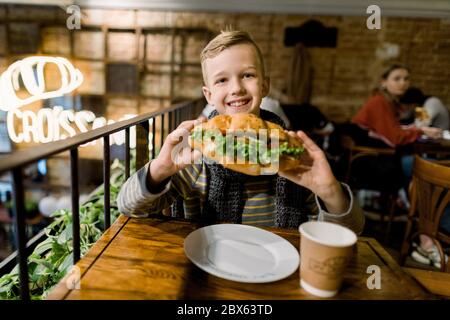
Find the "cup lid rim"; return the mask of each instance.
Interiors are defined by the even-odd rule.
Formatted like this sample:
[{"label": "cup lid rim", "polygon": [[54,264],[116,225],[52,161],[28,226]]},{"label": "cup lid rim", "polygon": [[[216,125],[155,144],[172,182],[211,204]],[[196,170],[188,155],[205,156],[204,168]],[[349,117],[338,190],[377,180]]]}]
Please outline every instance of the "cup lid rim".
[{"label": "cup lid rim", "polygon": [[[312,221],[303,223],[299,226],[299,230],[300,234],[304,236],[310,240],[327,246],[336,247],[346,247],[354,245],[357,241],[358,238],[354,231],[344,226],[334,223],[323,221]],[[344,230],[349,234],[349,240],[338,244],[333,242],[320,239],[314,236],[307,232],[306,228],[312,224],[316,225],[317,223],[326,225],[333,228]]]}]

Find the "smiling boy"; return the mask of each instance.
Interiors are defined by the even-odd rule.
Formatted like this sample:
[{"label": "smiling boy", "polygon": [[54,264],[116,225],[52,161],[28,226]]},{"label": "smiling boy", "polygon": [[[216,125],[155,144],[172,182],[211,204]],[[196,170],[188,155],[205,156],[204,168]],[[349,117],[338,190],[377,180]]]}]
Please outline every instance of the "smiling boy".
[{"label": "smiling boy", "polygon": [[[117,202],[121,212],[132,217],[146,217],[172,205],[172,215],[189,219],[197,219],[209,222],[225,222],[241,223],[260,226],[274,226],[288,228],[297,228],[301,222],[306,221],[308,215],[319,214],[319,220],[333,222],[346,226],[361,234],[364,224],[364,217],[348,186],[337,181],[334,176],[323,152],[302,132],[288,132],[292,136],[301,139],[312,160],[312,166],[306,170],[302,167],[270,176],[249,176],[226,169],[219,164],[202,162],[198,164],[173,161],[172,152],[198,121],[185,121],[175,130],[169,134],[158,156],[128,179],[120,191]],[[260,109],[261,100],[268,94],[270,83],[265,71],[262,55],[257,45],[246,32],[238,31],[223,32],[211,41],[203,50],[201,56],[204,83],[203,92],[206,99],[216,109],[210,117],[220,114],[252,113],[266,120],[282,125],[281,119],[274,114]],[[196,150],[190,156],[197,159],[200,155]]]},{"label": "smiling boy", "polygon": [[[261,53],[257,47],[245,42],[241,43],[245,38],[241,39],[236,33],[223,33],[221,38],[212,41],[204,50],[201,55],[203,76],[205,85],[203,88],[203,93],[209,104],[213,105],[219,114],[252,113],[259,116],[262,98],[268,94],[269,90],[269,78],[265,76],[265,69],[263,65]],[[223,49],[223,43],[227,43],[228,48]]]}]

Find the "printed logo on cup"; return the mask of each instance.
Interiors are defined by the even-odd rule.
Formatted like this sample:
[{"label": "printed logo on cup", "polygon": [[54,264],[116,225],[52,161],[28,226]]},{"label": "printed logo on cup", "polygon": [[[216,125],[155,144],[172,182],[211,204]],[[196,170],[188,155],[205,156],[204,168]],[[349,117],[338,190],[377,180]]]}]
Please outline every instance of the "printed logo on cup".
[{"label": "printed logo on cup", "polygon": [[344,257],[333,257],[322,261],[318,261],[312,258],[310,259],[309,264],[309,268],[315,272],[326,275],[330,277],[336,277],[340,275],[340,274],[344,272],[349,260]]}]

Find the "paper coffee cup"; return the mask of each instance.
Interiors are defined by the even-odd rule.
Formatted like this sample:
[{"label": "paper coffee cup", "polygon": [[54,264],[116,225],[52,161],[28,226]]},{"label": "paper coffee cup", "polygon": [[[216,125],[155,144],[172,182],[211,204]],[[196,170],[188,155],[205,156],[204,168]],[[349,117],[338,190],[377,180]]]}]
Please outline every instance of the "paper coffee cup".
[{"label": "paper coffee cup", "polygon": [[326,298],[331,297],[337,294],[342,284],[344,274],[353,252],[353,247],[357,240],[356,234],[351,230],[347,228],[333,223],[317,221],[303,223],[299,228],[301,237],[300,250],[301,263],[300,264],[300,284],[302,288],[313,295]]}]

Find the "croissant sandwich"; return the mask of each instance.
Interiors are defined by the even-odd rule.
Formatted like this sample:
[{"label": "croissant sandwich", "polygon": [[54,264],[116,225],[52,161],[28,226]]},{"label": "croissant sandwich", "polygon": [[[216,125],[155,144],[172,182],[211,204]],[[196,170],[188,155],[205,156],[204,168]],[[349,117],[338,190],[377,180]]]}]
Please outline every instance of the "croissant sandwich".
[{"label": "croissant sandwich", "polygon": [[252,114],[239,113],[231,115],[219,115],[206,122],[196,125],[192,130],[189,139],[190,148],[200,150],[204,157],[222,165],[231,170],[254,176],[266,174],[275,174],[279,171],[289,170],[298,167],[301,161],[301,156],[305,151],[303,144],[300,140],[290,136],[282,127],[276,124],[262,119]]}]

